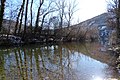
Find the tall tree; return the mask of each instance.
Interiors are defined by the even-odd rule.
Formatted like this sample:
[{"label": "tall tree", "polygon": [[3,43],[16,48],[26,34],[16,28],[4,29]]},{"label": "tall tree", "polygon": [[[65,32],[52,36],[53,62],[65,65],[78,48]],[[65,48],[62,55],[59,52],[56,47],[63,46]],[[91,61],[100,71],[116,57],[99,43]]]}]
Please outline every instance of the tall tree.
[{"label": "tall tree", "polygon": [[59,11],[59,15],[60,19],[59,28],[61,28],[62,30],[63,24],[63,19],[65,14],[65,10],[66,4],[65,0],[58,0],[58,2],[56,2],[56,6],[58,7]]},{"label": "tall tree", "polygon": [[33,14],[32,13],[33,1],[34,0],[31,0],[30,12],[31,18],[30,24],[31,32],[32,34],[32,21],[33,23],[32,19],[33,15],[32,17]]},{"label": "tall tree", "polygon": [[[14,33],[16,35],[18,27],[17,27],[19,22],[19,18],[21,13],[24,8],[25,2],[25,0],[23,0],[22,4],[19,10],[16,21]],[[21,14],[21,16],[22,16],[22,15]]]},{"label": "tall tree", "polygon": [[24,31],[23,36],[25,36],[26,32],[27,23],[27,19],[28,9],[28,4],[29,0],[27,0],[26,4],[26,8],[25,11],[26,9],[25,14],[25,18]]},{"label": "tall tree", "polygon": [[0,33],[2,28],[2,23],[4,14],[5,4],[6,0],[1,0],[0,13]]},{"label": "tall tree", "polygon": [[36,31],[39,25],[39,20],[40,14],[40,10],[44,2],[44,0],[38,0],[40,1],[38,9],[37,14],[35,25],[34,33],[36,33]]},{"label": "tall tree", "polygon": [[[115,19],[116,27],[115,26],[117,35],[117,40],[116,40],[119,45],[120,43],[120,0],[111,0],[109,4],[108,5],[108,10],[109,12],[114,14],[115,16],[115,18],[112,18]],[[113,20],[113,21],[114,21],[115,20]]]},{"label": "tall tree", "polygon": [[55,6],[54,6],[51,4],[55,2],[53,1],[49,1],[48,5],[45,10],[44,8],[42,13],[44,13],[40,16],[42,16],[41,25],[40,25],[42,28],[45,21],[46,16],[51,13],[58,11],[60,9],[56,9]]},{"label": "tall tree", "polygon": [[69,0],[67,7],[67,12],[65,16],[67,20],[68,24],[67,27],[70,27],[73,14],[77,11],[76,6],[77,8],[76,0]]},{"label": "tall tree", "polygon": [[23,16],[24,10],[24,5],[21,13],[20,24],[18,30],[18,34],[20,34],[22,25]]},{"label": "tall tree", "polygon": [[118,37],[117,43],[120,44],[120,0],[118,0],[118,7],[116,15],[116,19],[117,27],[117,39]]}]

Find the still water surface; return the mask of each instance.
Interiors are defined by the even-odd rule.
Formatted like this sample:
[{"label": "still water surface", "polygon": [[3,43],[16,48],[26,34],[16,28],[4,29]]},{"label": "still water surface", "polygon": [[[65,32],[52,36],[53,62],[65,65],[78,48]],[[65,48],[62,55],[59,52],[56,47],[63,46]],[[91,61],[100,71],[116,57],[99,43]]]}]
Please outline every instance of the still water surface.
[{"label": "still water surface", "polygon": [[10,48],[6,49],[1,48],[0,51],[0,80],[111,80],[115,79],[116,80],[120,80],[119,77],[119,76],[116,72],[111,66],[114,59],[114,55],[112,55],[106,52],[101,51],[101,48],[103,48],[100,44],[96,43],[88,43],[84,44],[78,43],[63,43],[65,44],[53,45],[47,45],[43,46],[37,45],[33,45],[21,47]]}]

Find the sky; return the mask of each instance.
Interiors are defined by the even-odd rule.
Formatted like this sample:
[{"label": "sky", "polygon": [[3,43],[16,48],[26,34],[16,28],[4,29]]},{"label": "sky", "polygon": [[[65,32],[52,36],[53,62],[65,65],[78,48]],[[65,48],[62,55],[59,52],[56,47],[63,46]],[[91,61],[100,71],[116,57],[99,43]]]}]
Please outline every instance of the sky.
[{"label": "sky", "polygon": [[75,14],[74,19],[78,19],[75,21],[77,21],[81,22],[96,16],[101,14],[105,12],[107,12],[107,6],[108,0],[77,0],[75,1],[79,4],[77,6],[78,10]]},{"label": "sky", "polygon": [[[101,14],[107,12],[107,5],[109,1],[110,0],[76,0],[77,5],[76,9],[77,7],[77,10],[74,14],[72,24],[75,24],[86,20]],[[14,1],[15,4],[15,1],[17,2],[16,3],[19,3],[20,0],[18,0],[14,0]],[[7,0],[9,1],[11,1],[9,0]],[[12,2],[13,0],[11,0]]]}]

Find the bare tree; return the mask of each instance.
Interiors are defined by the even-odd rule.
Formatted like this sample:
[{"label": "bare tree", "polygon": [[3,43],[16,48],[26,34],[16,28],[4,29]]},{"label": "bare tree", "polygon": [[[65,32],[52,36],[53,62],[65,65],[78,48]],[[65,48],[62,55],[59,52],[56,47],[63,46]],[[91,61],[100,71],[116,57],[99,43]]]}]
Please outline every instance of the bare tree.
[{"label": "bare tree", "polygon": [[49,26],[51,26],[54,30],[57,29],[58,29],[59,25],[59,16],[51,16],[49,19]]},{"label": "bare tree", "polygon": [[[66,39],[67,40],[69,39],[67,38],[72,38],[72,36],[70,36],[74,29],[75,28],[70,28],[73,16],[73,14],[77,11],[76,6],[77,8],[76,0],[71,1],[73,0],[69,0],[67,3],[67,5],[65,9],[65,13],[64,11],[65,15],[65,18],[67,22],[67,28],[68,26],[67,31],[68,32],[65,37]],[[64,28],[64,33],[66,33],[66,30]],[[74,33],[73,32],[73,34],[74,34]],[[75,37],[75,36],[74,35],[74,37]]]},{"label": "bare tree", "polygon": [[115,19],[117,33],[117,39],[118,37],[117,41],[120,45],[120,0],[111,0],[111,2],[109,2],[108,7],[108,11],[111,13],[115,14],[115,17],[116,21]]},{"label": "bare tree", "polygon": [[0,32],[2,28],[2,23],[4,14],[5,4],[6,0],[1,0],[0,13]]},{"label": "bare tree", "polygon": [[59,28],[62,29],[63,25],[63,23],[65,12],[66,3],[65,0],[58,0],[58,2],[56,2],[56,6],[58,7],[59,11],[59,15],[60,19]]},{"label": "bare tree", "polygon": [[[22,4],[20,8],[17,16],[15,28],[14,33],[14,35],[16,35],[17,29],[19,27],[17,27],[19,23],[19,19],[21,12],[24,8],[25,2],[25,0],[23,0]],[[21,16],[22,16],[22,15],[21,14]]]},{"label": "bare tree", "polygon": [[21,13],[20,24],[18,30],[18,34],[20,35],[22,24],[23,17],[24,9],[24,5]]},{"label": "bare tree", "polygon": [[36,31],[38,27],[40,14],[40,10],[44,2],[44,0],[38,0],[40,1],[39,6],[37,13],[37,15],[35,25],[34,33],[36,33]]},{"label": "bare tree", "polygon": [[67,7],[67,11],[65,16],[68,23],[68,26],[66,27],[70,27],[73,14],[77,11],[76,6],[77,8],[76,0],[73,1],[69,0]]},{"label": "bare tree", "polygon": [[42,14],[41,27],[43,27],[43,24],[45,19],[47,15],[51,13],[59,10],[60,9],[53,8],[55,7],[51,4],[55,2],[51,1],[50,1],[47,8],[42,10],[44,11],[42,13],[44,14]]},{"label": "bare tree", "polygon": [[120,0],[118,0],[118,6],[117,15],[116,13],[117,19],[116,18],[117,22],[116,20],[117,23],[117,32],[118,34],[117,35],[118,41],[117,41],[120,45]]},{"label": "bare tree", "polygon": [[31,0],[30,12],[31,18],[30,24],[31,32],[32,34],[32,21],[33,23],[32,19],[33,15],[32,17],[33,14],[32,13],[33,1],[34,0]]},{"label": "bare tree", "polygon": [[27,0],[26,5],[25,18],[24,31],[23,36],[25,36],[26,32],[27,23],[27,19],[28,9],[28,4],[29,0]]}]

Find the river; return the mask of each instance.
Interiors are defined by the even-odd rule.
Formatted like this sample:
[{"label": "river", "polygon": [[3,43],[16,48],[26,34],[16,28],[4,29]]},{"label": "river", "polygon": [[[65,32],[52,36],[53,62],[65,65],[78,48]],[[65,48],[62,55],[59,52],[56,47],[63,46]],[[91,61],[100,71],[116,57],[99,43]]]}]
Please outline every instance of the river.
[{"label": "river", "polygon": [[114,55],[109,53],[105,51],[101,51],[104,49],[105,50],[106,47],[104,47],[98,43],[60,43],[62,44],[46,45],[32,45],[20,47],[4,48],[0,48],[0,80],[120,80],[119,74],[116,72],[112,66],[112,65],[114,61]]}]

